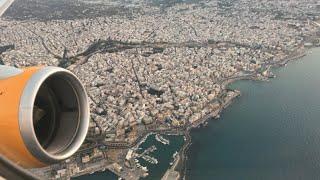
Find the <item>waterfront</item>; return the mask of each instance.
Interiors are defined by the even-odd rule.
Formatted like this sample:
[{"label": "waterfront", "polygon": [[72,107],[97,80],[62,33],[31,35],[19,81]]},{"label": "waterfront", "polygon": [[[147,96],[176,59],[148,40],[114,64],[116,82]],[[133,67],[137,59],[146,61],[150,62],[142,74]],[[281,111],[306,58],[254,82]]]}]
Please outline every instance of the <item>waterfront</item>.
[{"label": "waterfront", "polygon": [[319,131],[320,123],[319,119],[320,113],[320,93],[319,95],[320,73],[318,70],[320,63],[320,48],[312,49],[312,53],[297,61],[289,63],[287,67],[281,68],[274,70],[277,77],[269,82],[240,81],[232,84],[231,88],[240,90],[243,94],[232,105],[223,112],[220,119],[216,121],[210,121],[208,127],[192,130],[191,134],[192,138],[192,144],[188,152],[187,179],[307,179],[316,179],[320,176],[319,167],[320,151]]},{"label": "waterfront", "polygon": [[179,151],[184,142],[182,136],[162,136],[164,137],[170,141],[170,145],[165,145],[155,140],[155,135],[150,135],[144,144],[140,145],[141,150],[139,150],[140,153],[144,151],[145,149],[151,147],[149,146],[155,145],[157,148],[157,150],[149,154],[151,155],[151,156],[156,158],[160,162],[157,164],[151,164],[145,161],[141,158],[139,158],[139,160],[143,166],[147,166],[149,170],[149,175],[148,177],[142,179],[148,180],[157,179],[161,179],[161,177],[165,174],[166,170],[170,167],[169,163],[173,161],[173,159],[172,155],[177,151]]},{"label": "waterfront", "polygon": [[[140,145],[138,150],[137,153],[142,153],[147,149],[154,145],[157,149],[153,152],[147,154],[157,159],[158,160],[158,164],[152,164],[146,161],[142,158],[138,158],[139,161],[141,165],[147,167],[149,171],[149,176],[141,179],[149,180],[156,179],[161,179],[162,177],[170,166],[170,162],[174,161],[173,160],[173,154],[177,151],[179,151],[184,142],[183,137],[184,136],[170,135],[163,135],[164,138],[170,141],[170,144],[168,145],[163,144],[157,141],[154,134],[148,136],[145,142]],[[93,174],[81,176],[76,178],[72,178],[75,180],[83,180],[91,178],[96,180],[103,179],[117,179],[116,175],[107,170],[108,171],[102,172],[98,172]]]},{"label": "waterfront", "polygon": [[106,180],[104,179],[113,180],[117,180],[118,178],[115,174],[107,170],[103,172],[97,172],[93,174],[89,174],[74,178],[71,179],[76,180],[84,180],[88,179],[101,180]]}]

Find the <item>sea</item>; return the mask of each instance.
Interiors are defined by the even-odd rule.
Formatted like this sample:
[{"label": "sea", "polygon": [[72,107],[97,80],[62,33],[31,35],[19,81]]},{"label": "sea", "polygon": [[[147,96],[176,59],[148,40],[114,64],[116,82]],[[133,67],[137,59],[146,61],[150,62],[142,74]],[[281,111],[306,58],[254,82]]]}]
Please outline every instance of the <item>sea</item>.
[{"label": "sea", "polygon": [[306,56],[296,61],[291,62],[285,67],[273,69],[277,77],[269,82],[245,81],[239,81],[230,85],[230,88],[240,90],[242,94],[233,104],[223,111],[220,119],[209,122],[208,126],[203,128],[195,129],[191,132],[192,140],[192,144],[188,153],[187,171],[186,175],[187,179],[208,180],[216,179],[219,180],[313,180],[320,179],[320,48],[315,48],[310,50]]}]

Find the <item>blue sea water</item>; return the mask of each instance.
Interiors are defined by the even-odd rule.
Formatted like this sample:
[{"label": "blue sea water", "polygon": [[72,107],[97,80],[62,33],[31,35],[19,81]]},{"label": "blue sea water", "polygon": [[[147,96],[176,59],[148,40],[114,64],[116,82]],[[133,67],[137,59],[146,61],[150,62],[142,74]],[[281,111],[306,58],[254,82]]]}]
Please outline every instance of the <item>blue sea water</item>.
[{"label": "blue sea water", "polygon": [[298,180],[320,179],[320,48],[316,48],[311,50],[309,54],[297,61],[289,63],[287,67],[278,68],[274,71],[277,77],[268,82],[241,81],[231,84],[231,88],[240,90],[243,94],[235,102],[224,111],[219,120],[215,121],[211,121],[207,127],[193,130],[191,134],[193,143],[188,153],[187,179],[248,180]]}]

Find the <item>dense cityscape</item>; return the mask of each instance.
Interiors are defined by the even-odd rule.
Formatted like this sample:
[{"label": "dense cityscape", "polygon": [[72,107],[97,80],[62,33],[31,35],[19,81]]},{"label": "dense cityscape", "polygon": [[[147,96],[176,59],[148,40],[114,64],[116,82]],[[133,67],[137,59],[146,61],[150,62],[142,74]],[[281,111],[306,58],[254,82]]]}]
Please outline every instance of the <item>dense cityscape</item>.
[{"label": "dense cityscape", "polygon": [[[30,3],[38,0],[29,0],[22,4],[21,0],[14,3],[0,20],[0,63],[17,67],[23,67],[33,65],[48,65],[64,67],[76,74],[85,85],[90,99],[91,115],[89,134],[81,150],[73,157],[61,163],[46,168],[31,170],[36,174],[48,178],[68,178],[107,169],[126,179],[137,179],[148,175],[148,170],[135,161],[137,157],[142,157],[154,163],[157,161],[146,152],[142,154],[135,153],[140,143],[151,133],[184,135],[187,142],[175,159],[184,160],[184,151],[189,141],[188,134],[189,129],[203,123],[208,119],[219,117],[219,113],[236,97],[240,95],[239,91],[228,89],[227,85],[233,81],[241,79],[268,80],[273,75],[269,67],[284,65],[290,60],[303,56],[308,48],[320,45],[320,3],[315,0],[293,0],[289,1],[251,0],[173,1],[159,1],[137,0],[115,3],[83,1],[69,1],[74,10],[69,12],[57,0],[56,11],[46,10],[47,6],[43,5],[31,12],[21,10],[22,7],[36,8]],[[176,163],[164,178],[183,176],[183,163]],[[166,140],[159,135],[158,140],[166,144]],[[150,147],[149,152],[157,149]]]}]

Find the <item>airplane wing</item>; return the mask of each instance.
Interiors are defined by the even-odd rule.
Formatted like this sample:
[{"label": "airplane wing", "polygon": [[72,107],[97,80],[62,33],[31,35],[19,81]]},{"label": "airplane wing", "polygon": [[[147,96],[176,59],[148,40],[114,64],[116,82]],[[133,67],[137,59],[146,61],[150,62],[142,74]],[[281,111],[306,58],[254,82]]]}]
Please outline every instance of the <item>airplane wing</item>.
[{"label": "airplane wing", "polygon": [[2,176],[2,179],[7,178],[7,179],[24,180],[39,180],[39,178],[33,175],[27,171],[10,161],[4,157],[0,155],[0,180]]},{"label": "airplane wing", "polygon": [[15,0],[0,0],[0,17],[2,15],[13,2]]}]

